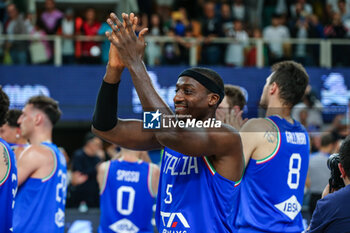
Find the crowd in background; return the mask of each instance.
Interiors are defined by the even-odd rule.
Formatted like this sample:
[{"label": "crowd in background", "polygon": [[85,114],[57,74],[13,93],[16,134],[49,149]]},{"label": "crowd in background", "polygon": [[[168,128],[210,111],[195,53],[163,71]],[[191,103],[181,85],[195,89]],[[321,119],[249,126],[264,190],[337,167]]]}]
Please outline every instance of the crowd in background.
[{"label": "crowd in background", "polygon": [[[283,43],[282,40],[291,38],[300,39],[343,39],[350,38],[350,0],[266,0],[262,1],[248,0],[218,0],[214,1],[154,0],[140,1],[119,1],[115,9],[109,9],[120,14],[124,12],[136,12],[140,21],[136,31],[146,27],[150,28],[148,35],[155,36],[167,36],[174,38],[173,42],[148,42],[145,59],[148,65],[170,65],[189,64],[189,48],[195,43],[198,49],[197,59],[199,64],[209,65],[244,66],[255,66],[257,49],[254,43],[250,43],[250,39],[257,39],[262,38],[267,41],[264,47],[264,64],[269,65],[285,59],[292,59],[298,61],[307,66],[319,66],[319,44],[297,44]],[[107,15],[94,8],[86,8],[84,12],[77,12],[75,8],[68,7],[64,9],[57,8],[54,0],[46,0],[44,4],[38,6],[36,12],[21,12],[17,6],[9,1],[3,0],[0,5],[0,34],[9,35],[7,40],[0,40],[0,62],[6,64],[52,64],[53,60],[54,48],[52,40],[45,40],[46,35],[61,35],[63,64],[106,64],[108,56],[109,41],[104,40],[90,41],[78,40],[74,37],[79,35],[92,36],[103,35],[110,28],[104,21]],[[349,49],[349,45],[333,45],[332,60],[334,66],[347,66],[350,62],[341,54]],[[15,34],[30,34],[37,39],[30,42],[23,40],[14,40]],[[214,38],[233,38],[232,43],[215,43]],[[185,40],[194,37],[194,41]]]}]

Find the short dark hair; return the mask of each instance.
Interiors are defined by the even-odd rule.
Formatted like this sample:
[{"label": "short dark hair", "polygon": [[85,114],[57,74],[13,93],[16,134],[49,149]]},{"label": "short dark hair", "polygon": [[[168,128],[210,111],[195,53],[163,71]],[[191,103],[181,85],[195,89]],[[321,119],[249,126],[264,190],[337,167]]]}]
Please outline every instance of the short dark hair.
[{"label": "short dark hair", "polygon": [[84,145],[85,145],[90,141],[96,137],[98,137],[96,135],[90,132],[86,133],[86,134],[84,138]]},{"label": "short dark hair", "polygon": [[327,146],[336,142],[338,140],[333,136],[334,135],[330,133],[326,133],[322,135],[321,138],[321,146],[323,147]]},{"label": "short dark hair", "polygon": [[17,109],[10,109],[7,113],[6,117],[6,121],[9,126],[14,127],[20,127],[20,125],[18,123],[18,119],[21,115],[22,113],[22,111]]},{"label": "short dark hair", "polygon": [[340,162],[342,165],[348,178],[350,178],[350,135],[346,137],[344,141],[343,141],[339,151],[339,154]]},{"label": "short dark hair", "polygon": [[[192,70],[201,74],[205,76],[209,79],[213,81],[220,89],[224,91],[224,83],[220,75],[215,71],[211,69],[202,67],[194,67],[189,69],[190,70]],[[217,106],[219,105],[221,101],[219,101],[217,105]],[[212,93],[209,91],[208,89],[208,93]]]},{"label": "short dark hair", "polygon": [[229,105],[229,108],[233,108],[233,106],[238,105],[240,108],[242,110],[246,104],[246,100],[240,87],[234,85],[226,84],[224,85],[225,91],[225,96],[227,97],[227,101]]},{"label": "short dark hair", "polygon": [[6,123],[6,114],[8,110],[9,106],[9,99],[6,93],[3,91],[1,85],[0,88],[0,126],[1,126]]},{"label": "short dark hair", "polygon": [[35,108],[40,110],[44,112],[47,116],[52,124],[53,125],[55,125],[58,121],[60,119],[61,113],[61,109],[60,111],[58,102],[51,98],[46,96],[40,95],[38,96],[34,96],[29,99],[27,103],[28,104],[32,104]]},{"label": "short dark hair", "polygon": [[285,105],[292,107],[299,102],[300,102],[304,94],[309,81],[309,77],[306,71],[302,65],[293,61],[285,61],[274,64],[272,67],[273,74],[270,80],[270,85],[274,82],[277,84],[280,90],[280,97],[284,102]]}]

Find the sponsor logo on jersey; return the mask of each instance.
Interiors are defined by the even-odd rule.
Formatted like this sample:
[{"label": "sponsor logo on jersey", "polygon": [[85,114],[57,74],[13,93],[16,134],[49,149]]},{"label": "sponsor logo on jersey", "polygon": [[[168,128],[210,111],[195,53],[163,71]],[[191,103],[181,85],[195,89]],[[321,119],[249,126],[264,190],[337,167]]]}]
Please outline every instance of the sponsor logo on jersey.
[{"label": "sponsor logo on jersey", "polygon": [[[169,228],[174,228],[178,227],[185,228],[190,228],[190,226],[185,218],[182,213],[178,212],[173,213],[160,211],[160,214],[162,218],[162,222],[164,227]],[[175,233],[175,231],[165,231],[168,232],[173,232]],[[182,233],[185,233],[185,231],[182,231]],[[164,233],[164,230],[163,231]]]},{"label": "sponsor logo on jersey", "polygon": [[129,220],[125,218],[118,221],[117,221],[109,226],[109,227],[113,232],[120,233],[137,233],[139,230],[140,229]]},{"label": "sponsor logo on jersey", "polygon": [[288,199],[283,202],[280,203],[275,205],[275,207],[287,216],[292,220],[296,217],[301,210],[301,206],[297,199],[295,195],[293,195]]}]

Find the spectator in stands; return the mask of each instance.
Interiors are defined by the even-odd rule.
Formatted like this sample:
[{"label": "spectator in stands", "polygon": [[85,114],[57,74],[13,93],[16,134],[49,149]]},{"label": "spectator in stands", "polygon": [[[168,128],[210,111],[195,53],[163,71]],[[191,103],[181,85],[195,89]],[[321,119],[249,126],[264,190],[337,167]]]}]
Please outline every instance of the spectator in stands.
[{"label": "spectator in stands", "polygon": [[[101,60],[103,64],[107,64],[108,62],[108,58],[110,43],[108,39],[106,37],[105,39],[101,45]],[[98,31],[98,35],[105,35],[106,32],[110,30],[110,28],[107,22],[103,22],[101,25],[101,26]]]},{"label": "spectator in stands", "polygon": [[247,8],[246,8],[244,3],[243,0],[234,0],[232,6],[232,17],[235,19],[237,19],[243,22],[246,22],[247,20]]},{"label": "spectator in stands", "polygon": [[310,228],[308,232],[349,232],[350,226],[350,202],[348,201],[350,194],[350,136],[348,136],[341,145],[339,153],[340,162],[338,165],[342,180],[344,181],[345,187],[333,193],[329,194],[322,199],[317,202],[317,205],[311,220]]},{"label": "spectator in stands", "polygon": [[103,154],[102,146],[102,140],[91,133],[88,133],[85,137],[84,147],[74,152],[73,157],[73,169],[71,186],[70,188],[71,192],[70,205],[73,207],[77,207],[85,204],[89,207],[98,207],[99,203],[99,190],[96,178],[97,173],[96,166],[101,162],[101,158]]},{"label": "spectator in stands", "polygon": [[185,40],[186,38],[190,38],[194,37],[192,27],[189,26],[185,28],[185,36],[183,37],[179,36],[175,36],[176,41],[178,44],[180,53],[180,57],[179,64],[183,65],[187,65],[189,64],[190,54],[190,50],[192,46],[195,46],[193,42]]},{"label": "spectator in stands", "polygon": [[[246,55],[245,66],[256,66],[257,64],[257,48],[255,43],[248,47],[247,50]],[[252,33],[253,33],[252,37],[255,39],[262,39],[262,33],[260,29],[258,28],[254,28]],[[267,46],[263,46],[263,65],[267,65],[268,63],[268,50]]]},{"label": "spectator in stands", "polygon": [[[294,15],[290,21],[290,26],[291,36],[294,38],[300,39],[301,41],[307,39],[309,36],[309,19],[308,17],[309,13],[306,13],[301,2],[299,0],[297,3],[293,5],[295,9]],[[308,55],[307,50],[307,45],[303,43],[299,43],[292,46],[294,47],[293,60],[295,60],[305,65],[312,65],[311,58],[312,57]]]},{"label": "spectator in stands", "polygon": [[163,22],[167,19],[172,9],[172,5],[174,4],[174,0],[156,0],[156,4],[157,12],[160,16]]},{"label": "spectator in stands", "polygon": [[[232,31],[234,31],[234,27],[233,22],[234,20],[232,16],[232,12],[231,6],[227,3],[223,3],[221,4],[220,13],[220,19],[221,29],[224,37],[232,37]],[[228,44],[224,44],[222,46],[223,50],[227,55],[227,52]]]},{"label": "spectator in stands", "polygon": [[182,8],[187,10],[186,11],[187,15],[191,16],[191,19],[198,20],[203,16],[203,12],[202,10],[206,1],[200,0],[191,1],[185,0],[175,0],[173,5],[173,9],[178,9]]},{"label": "spectator in stands", "polygon": [[324,28],[324,32],[327,38],[345,38],[346,33],[346,29],[343,24],[341,20],[341,16],[339,13],[335,13],[332,18],[332,23],[328,25]]},{"label": "spectator in stands", "polygon": [[162,58],[162,64],[169,65],[173,65],[180,64],[180,58],[181,54],[179,44],[179,43],[183,42],[184,43],[186,42],[180,37],[175,35],[175,30],[172,28],[170,28],[167,33],[167,36],[174,38],[176,41],[177,42],[167,42],[163,45]]},{"label": "spectator in stands", "polygon": [[62,53],[63,63],[66,64],[72,64],[75,62],[74,51],[74,43],[75,27],[74,16],[74,12],[72,8],[67,8],[64,16],[61,23],[61,31],[60,29],[63,38],[62,41]]},{"label": "spectator in stands", "polygon": [[339,12],[341,17],[342,22],[344,25],[347,31],[347,37],[350,38],[350,11],[347,10],[346,5],[346,1],[344,0],[339,0],[338,3]]},{"label": "spectator in stands", "polygon": [[260,3],[256,5],[259,7],[258,11],[262,14],[261,18],[262,20],[261,24],[262,28],[264,28],[271,24],[272,22],[273,15],[277,14],[280,15],[280,14],[276,12],[276,7],[278,4],[278,0],[266,0],[262,1],[257,1]]},{"label": "spectator in stands", "polygon": [[46,38],[46,34],[44,30],[43,30],[38,22],[37,22],[34,27],[31,33],[30,34],[37,40],[32,40],[30,43],[29,49],[31,61],[32,64],[46,64],[51,62],[53,57],[53,49],[49,42]]},{"label": "spectator in stands", "polygon": [[290,13],[292,18],[298,18],[298,16],[300,16],[307,17],[307,16],[312,14],[313,13],[313,9],[311,5],[312,4],[307,3],[306,0],[297,0],[296,3],[290,6]]},{"label": "spectator in stands", "polygon": [[[81,59],[82,63],[93,64],[99,64],[100,62],[100,58],[101,50],[98,42],[91,40],[93,41],[86,41],[82,42],[82,55]],[[96,20],[96,12],[94,8],[88,8],[85,12],[85,20],[82,25],[81,30],[81,34],[90,37],[98,35],[98,31],[101,27],[101,23]]]},{"label": "spectator in stands", "polygon": [[[115,10],[118,16],[122,14],[122,13],[133,12],[137,14],[138,13],[143,11],[139,11],[139,7],[138,2],[137,0],[118,0],[117,2],[117,6]],[[144,12],[142,12],[146,14],[148,13]]]},{"label": "spectator in stands", "polygon": [[174,11],[172,14],[172,21],[173,27],[175,30],[175,34],[178,36],[185,36],[185,34],[186,28],[190,27],[190,22],[187,16],[186,10],[184,8],[180,8],[178,11]]},{"label": "spectator in stands", "polygon": [[16,64],[23,65],[27,63],[27,43],[26,41],[16,40],[11,39],[14,38],[16,34],[27,34],[27,30],[25,26],[25,20],[22,14],[19,13],[17,8],[15,4],[9,4],[7,7],[7,11],[9,18],[6,24],[5,30],[7,35],[11,36],[9,40],[6,43],[5,50],[9,51],[11,58],[13,64]]},{"label": "spectator in stands", "polygon": [[35,13],[27,13],[25,20],[25,26],[27,29],[27,33],[30,34],[34,29],[34,27],[36,23],[35,16],[36,18]]},{"label": "spectator in stands", "polygon": [[[160,65],[162,52],[161,54],[161,45],[157,42],[151,41],[147,43],[145,54],[146,52],[146,58],[148,65],[152,66],[156,65]],[[161,20],[159,15],[157,14],[152,14],[151,16],[149,28],[149,35],[154,36],[160,36],[164,35]]]},{"label": "spectator in stands", "polygon": [[[341,10],[339,6],[339,0],[327,0],[326,3],[326,10],[328,18],[329,19],[331,19],[333,14],[336,13],[340,13]],[[350,12],[350,0],[345,0],[345,7],[347,12]]]},{"label": "spectator in stands", "polygon": [[349,98],[347,110],[344,114],[340,114],[335,117],[332,122],[330,131],[331,130],[336,132],[341,136],[339,137],[344,138],[348,135],[350,135],[350,100]]},{"label": "spectator in stands", "polygon": [[241,20],[235,18],[234,23],[234,27],[225,31],[226,37],[230,37],[234,39],[234,43],[231,43],[227,45],[225,53],[225,65],[230,66],[239,66],[237,67],[243,66],[245,58],[245,49],[248,44],[249,37],[247,33],[243,28],[243,24]]},{"label": "spectator in stands", "polygon": [[308,178],[310,182],[310,189],[311,195],[309,203],[309,212],[311,217],[316,207],[317,200],[321,199],[322,193],[328,182],[330,172],[327,166],[327,161],[330,155],[334,153],[337,145],[337,141],[335,137],[330,133],[326,133],[321,136],[321,146],[318,152],[311,154],[310,162],[309,163]]},{"label": "spectator in stands", "polygon": [[220,18],[220,22],[222,26],[222,30],[226,37],[226,30],[233,28],[233,18],[231,12],[230,5],[226,3],[222,3],[224,4],[221,4]]},{"label": "spectator in stands", "polygon": [[202,35],[204,38],[204,43],[202,49],[202,63],[209,65],[217,65],[221,63],[222,59],[222,49],[220,45],[211,43],[213,39],[222,35],[222,32],[219,18],[216,17],[215,12],[215,2],[206,2],[204,5],[204,17],[202,21]]},{"label": "spectator in stands", "polygon": [[[319,22],[318,16],[314,14],[313,14],[308,17],[308,38],[321,38],[321,39],[325,38],[323,25]],[[308,49],[310,56],[311,54],[311,59],[312,65],[316,66],[320,64],[319,63],[320,55],[319,57],[320,51],[320,47],[318,43],[316,44],[312,44],[308,45]]]},{"label": "spectator in stands", "polygon": [[322,111],[323,107],[322,103],[318,100],[315,94],[312,90],[310,84],[306,89],[305,94],[303,98],[303,102],[299,103],[293,107],[292,112],[292,118],[298,121],[300,120],[300,111],[305,110],[307,111],[307,119],[306,123],[307,123],[306,129],[310,132],[311,131],[313,132],[319,130],[323,125]]},{"label": "spectator in stands", "polygon": [[[341,17],[339,13],[334,13],[332,19],[332,23],[328,25],[324,28],[324,31],[326,38],[335,39],[341,39],[346,37],[346,29],[344,25],[341,20]],[[332,48],[332,60],[333,66],[342,66],[347,64],[348,57],[344,55],[344,50],[343,45],[333,45]]]},{"label": "spectator in stands", "polygon": [[272,64],[285,59],[287,56],[287,52],[289,45],[282,41],[285,39],[289,39],[290,38],[290,34],[288,28],[284,25],[282,25],[282,16],[277,14],[274,14],[272,18],[272,24],[263,29],[263,38],[268,41],[269,41],[269,60],[270,64]]},{"label": "spectator in stands", "polygon": [[344,0],[338,0],[338,6],[339,12],[341,16],[343,22],[350,17],[350,10],[349,12],[346,5],[346,1]]},{"label": "spectator in stands", "polygon": [[61,11],[56,8],[54,0],[45,0],[45,10],[41,15],[39,19],[39,23],[41,28],[43,28],[46,33],[46,34],[51,35],[56,34],[59,27],[61,23],[62,17],[63,19],[63,14]]},{"label": "spectator in stands", "polygon": [[309,28],[310,38],[325,38],[324,32],[324,28],[322,24],[320,23],[317,15],[313,14],[308,17],[309,23]]}]

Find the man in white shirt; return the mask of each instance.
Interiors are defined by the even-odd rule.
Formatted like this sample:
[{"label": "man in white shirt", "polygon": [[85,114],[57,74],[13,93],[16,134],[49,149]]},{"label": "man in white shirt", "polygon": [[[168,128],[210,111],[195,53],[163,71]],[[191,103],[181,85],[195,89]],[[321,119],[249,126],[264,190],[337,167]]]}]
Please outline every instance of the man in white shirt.
[{"label": "man in white shirt", "polygon": [[288,39],[290,38],[290,34],[288,29],[286,26],[282,25],[282,20],[280,15],[276,14],[275,13],[272,17],[272,24],[264,28],[263,33],[263,39],[267,41],[269,41],[269,46],[270,54],[269,52],[270,63],[274,63],[277,61],[281,60],[285,55],[284,53],[283,42],[284,39]]}]

